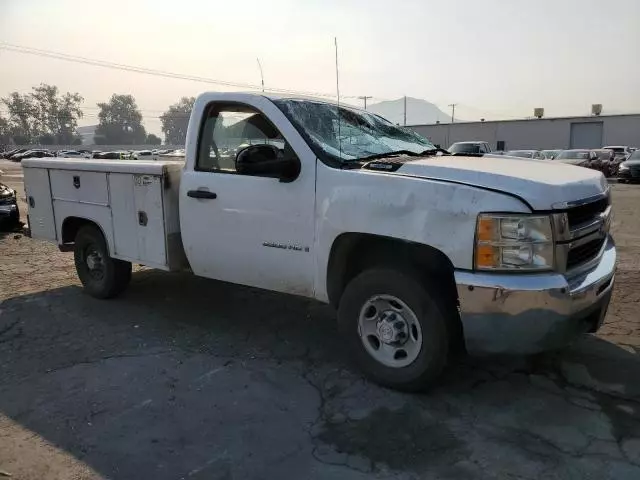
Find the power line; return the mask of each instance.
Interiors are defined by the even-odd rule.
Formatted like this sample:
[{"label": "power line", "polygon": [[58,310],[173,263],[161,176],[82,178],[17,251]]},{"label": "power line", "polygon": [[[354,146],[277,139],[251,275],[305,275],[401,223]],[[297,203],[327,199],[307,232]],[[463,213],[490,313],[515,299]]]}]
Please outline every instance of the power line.
[{"label": "power line", "polygon": [[[76,63],[160,77],[184,80],[238,88],[286,94],[311,96],[331,98],[336,98],[334,93],[317,92],[279,88],[264,88],[263,84],[256,84],[228,81],[149,68],[96,59],[54,51],[23,46],[4,42],[0,42],[0,50],[4,50],[47,58],[56,59]],[[384,97],[370,96],[344,95],[340,94],[341,99],[364,100],[365,110],[367,105],[367,99],[374,99],[380,101],[389,101]],[[522,118],[475,107],[464,104],[455,104],[460,106],[481,112],[490,113],[498,117],[515,118]],[[162,112],[163,110],[146,109],[145,111],[151,111]],[[98,107],[82,107],[88,109],[98,109]]]},{"label": "power line", "polygon": [[[101,67],[168,78],[179,79],[219,85],[223,86],[244,88],[252,90],[262,90],[262,85],[238,82],[234,82],[172,72],[112,62],[47,50],[0,42],[0,49],[20,53],[84,64]],[[334,98],[335,94],[279,88],[269,88],[268,91],[277,93]],[[352,95],[341,95],[342,98],[358,99],[358,96]]]}]

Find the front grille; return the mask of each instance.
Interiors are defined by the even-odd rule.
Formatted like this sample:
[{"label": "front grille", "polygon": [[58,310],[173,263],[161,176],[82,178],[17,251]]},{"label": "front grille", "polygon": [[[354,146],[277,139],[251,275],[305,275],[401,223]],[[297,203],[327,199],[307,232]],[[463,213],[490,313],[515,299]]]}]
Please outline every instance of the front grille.
[{"label": "front grille", "polygon": [[602,247],[607,238],[599,238],[568,250],[566,269],[569,270],[573,268],[589,261],[596,257],[602,248]]},{"label": "front grille", "polygon": [[606,210],[610,202],[609,196],[606,197],[594,202],[572,208],[567,211],[567,213],[569,228],[572,229],[580,225],[584,224],[593,220],[603,212]]}]

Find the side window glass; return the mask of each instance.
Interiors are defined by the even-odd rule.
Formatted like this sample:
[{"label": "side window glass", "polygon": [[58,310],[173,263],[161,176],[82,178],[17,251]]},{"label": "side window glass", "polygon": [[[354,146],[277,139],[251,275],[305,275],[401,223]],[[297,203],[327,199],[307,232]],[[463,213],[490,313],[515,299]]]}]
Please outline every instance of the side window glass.
[{"label": "side window glass", "polygon": [[201,134],[196,169],[215,172],[237,174],[236,167],[236,157],[238,152],[252,145],[264,144],[276,146],[282,152],[285,148],[285,141],[281,134],[263,114],[245,105],[214,105],[209,110]]}]

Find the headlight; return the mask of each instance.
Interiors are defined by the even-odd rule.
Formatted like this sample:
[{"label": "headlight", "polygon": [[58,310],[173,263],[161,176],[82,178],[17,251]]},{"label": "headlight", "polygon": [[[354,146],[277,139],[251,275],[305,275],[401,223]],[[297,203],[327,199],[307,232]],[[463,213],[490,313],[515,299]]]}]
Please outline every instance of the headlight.
[{"label": "headlight", "polygon": [[619,169],[620,171],[624,171],[629,169],[627,165],[623,164],[620,164]]},{"label": "headlight", "polygon": [[550,216],[482,214],[478,216],[474,260],[475,268],[481,270],[532,270],[537,271],[552,270],[554,265],[554,253],[553,234]]}]

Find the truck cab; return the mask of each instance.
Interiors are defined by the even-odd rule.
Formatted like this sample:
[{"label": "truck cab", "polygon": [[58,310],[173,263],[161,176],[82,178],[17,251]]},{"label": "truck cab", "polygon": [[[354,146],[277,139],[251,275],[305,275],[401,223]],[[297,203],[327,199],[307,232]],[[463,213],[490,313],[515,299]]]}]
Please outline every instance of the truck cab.
[{"label": "truck cab", "polygon": [[[239,93],[204,93],[195,101],[186,138],[184,165],[173,162],[82,161],[28,160],[24,163],[27,195],[35,224],[50,225],[47,231],[31,228],[35,235],[73,250],[80,279],[89,293],[105,299],[121,292],[130,278],[131,261],[169,270],[186,268],[203,277],[317,299],[336,307],[340,334],[364,372],[379,383],[403,390],[423,389],[434,383],[453,353],[489,354],[498,353],[529,354],[564,346],[583,333],[596,331],[604,320],[613,287],[616,253],[609,231],[611,212],[609,188],[601,173],[576,167],[497,157],[483,159],[447,154],[422,137],[363,110],[318,100]],[[87,203],[80,194],[90,171],[104,172],[105,196]],[[47,187],[51,178],[72,192],[64,198]],[[139,246],[125,255],[121,249],[133,241]]]}]

